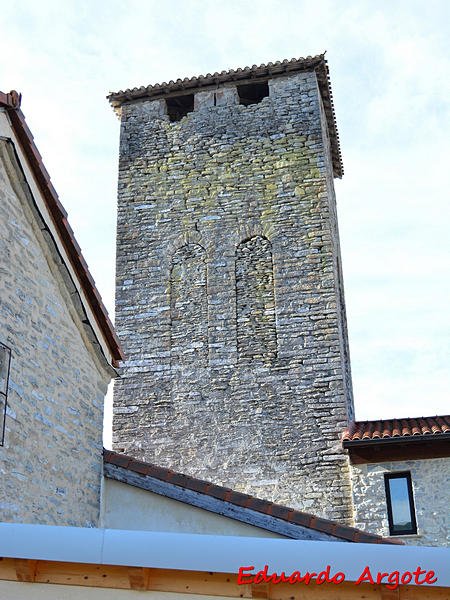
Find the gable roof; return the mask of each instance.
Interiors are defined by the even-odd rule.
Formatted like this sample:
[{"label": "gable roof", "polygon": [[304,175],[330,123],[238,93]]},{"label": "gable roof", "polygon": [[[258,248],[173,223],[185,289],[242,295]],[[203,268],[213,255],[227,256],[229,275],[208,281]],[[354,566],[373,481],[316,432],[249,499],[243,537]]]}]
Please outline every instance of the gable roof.
[{"label": "gable roof", "polygon": [[[106,477],[132,485],[218,513],[296,539],[304,537],[304,532],[310,532],[310,538],[350,542],[385,544],[398,544],[402,542],[391,540],[344,525],[275,503],[264,500],[176,472],[172,470],[137,460],[130,456],[103,449],[104,473]],[[157,482],[165,482],[163,488]]]},{"label": "gable roof", "polygon": [[313,57],[302,58],[272,62],[245,68],[232,69],[218,73],[202,75],[162,83],[128,89],[110,93],[107,97],[114,109],[119,113],[122,103],[150,98],[155,99],[178,92],[185,93],[196,91],[226,83],[237,83],[263,81],[276,77],[307,71],[315,71],[326,116],[330,141],[334,175],[340,179],[344,174],[331,87],[328,66],[324,53]]},{"label": "gable roof", "polygon": [[24,115],[20,108],[21,102],[21,95],[14,90],[7,94],[0,92],[0,107],[5,109],[9,117],[12,128],[17,138],[38,186],[61,241],[98,325],[103,335],[108,348],[111,354],[113,366],[118,366],[119,361],[123,360],[124,356],[120,347],[119,342],[100,295],[67,219],[67,213],[59,200],[58,196],[51,182],[50,177],[43,163],[42,158],[34,142],[32,134],[25,121]]}]

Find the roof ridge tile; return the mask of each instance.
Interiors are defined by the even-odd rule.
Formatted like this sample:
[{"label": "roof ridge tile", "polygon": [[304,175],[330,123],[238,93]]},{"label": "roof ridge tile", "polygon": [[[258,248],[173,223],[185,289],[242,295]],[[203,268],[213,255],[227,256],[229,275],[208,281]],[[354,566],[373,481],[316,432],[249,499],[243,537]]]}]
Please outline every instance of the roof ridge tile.
[{"label": "roof ridge tile", "polygon": [[346,525],[279,504],[208,482],[139,460],[124,454],[105,449],[103,451],[104,461],[115,466],[136,472],[144,477],[154,477],[165,481],[170,484],[227,502],[246,509],[266,514],[274,518],[304,527],[342,539],[349,541],[361,541],[375,543],[391,544],[400,543],[374,534],[366,533]]},{"label": "roof ridge tile", "polygon": [[354,442],[378,440],[381,442],[384,440],[422,436],[428,436],[432,439],[438,439],[440,435],[450,434],[450,415],[437,415],[439,416],[421,417],[415,418],[411,417],[377,420],[353,421],[350,424],[348,429],[343,432],[342,437],[342,442]]}]

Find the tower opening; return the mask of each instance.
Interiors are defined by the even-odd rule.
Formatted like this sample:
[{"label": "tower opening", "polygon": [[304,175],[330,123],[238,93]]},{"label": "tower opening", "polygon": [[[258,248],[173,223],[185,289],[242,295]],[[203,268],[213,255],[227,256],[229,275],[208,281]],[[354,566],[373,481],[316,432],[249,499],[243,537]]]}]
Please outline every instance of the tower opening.
[{"label": "tower opening", "polygon": [[269,88],[267,80],[266,82],[262,82],[239,85],[237,85],[237,89],[239,98],[239,103],[246,106],[252,104],[256,104],[261,102],[264,98],[269,96]]},{"label": "tower opening", "polygon": [[189,95],[184,95],[166,98],[167,113],[171,122],[175,122],[180,120],[190,112],[194,111],[194,94],[187,94]]}]

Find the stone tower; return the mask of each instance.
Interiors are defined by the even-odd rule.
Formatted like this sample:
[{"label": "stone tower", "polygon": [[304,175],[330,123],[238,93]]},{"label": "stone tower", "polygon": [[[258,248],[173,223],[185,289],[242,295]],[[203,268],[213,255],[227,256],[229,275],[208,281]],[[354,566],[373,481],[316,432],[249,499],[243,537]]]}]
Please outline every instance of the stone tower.
[{"label": "stone tower", "polygon": [[115,388],[113,438],[114,447],[145,460],[264,498],[343,521],[350,521],[351,499],[347,458],[340,444],[340,434],[354,416],[333,179],[343,175],[326,61],[322,55],[170,82],[111,94],[109,100],[121,116],[117,251],[116,327],[127,358]]}]

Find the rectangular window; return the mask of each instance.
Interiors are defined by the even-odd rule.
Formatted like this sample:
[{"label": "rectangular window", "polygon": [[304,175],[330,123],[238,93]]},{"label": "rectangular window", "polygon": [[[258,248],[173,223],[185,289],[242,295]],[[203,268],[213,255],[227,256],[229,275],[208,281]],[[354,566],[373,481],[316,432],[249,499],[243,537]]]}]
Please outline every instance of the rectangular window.
[{"label": "rectangular window", "polygon": [[390,535],[395,535],[416,534],[417,530],[411,476],[410,472],[400,472],[402,473],[384,474]]},{"label": "rectangular window", "polygon": [[1,343],[0,344],[0,446],[2,446],[4,441],[4,437],[7,403],[7,394],[9,374],[11,351],[8,347]]}]

